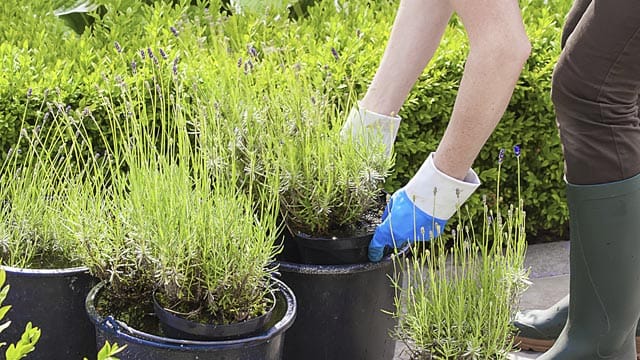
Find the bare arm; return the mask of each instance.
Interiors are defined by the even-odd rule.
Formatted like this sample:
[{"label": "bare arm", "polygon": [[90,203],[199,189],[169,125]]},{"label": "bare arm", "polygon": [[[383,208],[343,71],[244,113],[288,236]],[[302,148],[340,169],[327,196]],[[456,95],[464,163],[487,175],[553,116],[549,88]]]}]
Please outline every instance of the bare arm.
[{"label": "bare arm", "polygon": [[453,11],[448,1],[436,0],[402,0],[400,4],[387,46],[379,67],[367,92],[361,103],[362,107],[380,114],[389,115],[396,115],[416,81],[432,57],[439,44]]}]

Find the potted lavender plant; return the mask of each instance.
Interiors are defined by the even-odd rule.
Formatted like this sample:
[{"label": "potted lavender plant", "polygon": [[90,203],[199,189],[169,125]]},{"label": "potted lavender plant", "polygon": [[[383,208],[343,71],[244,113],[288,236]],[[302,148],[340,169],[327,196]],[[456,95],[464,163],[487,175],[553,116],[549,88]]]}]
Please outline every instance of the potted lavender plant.
[{"label": "potted lavender plant", "polygon": [[67,358],[78,358],[82,356],[95,354],[95,339],[92,326],[84,315],[83,306],[84,300],[94,280],[76,253],[80,245],[64,235],[60,210],[66,205],[67,183],[79,175],[83,154],[78,152],[81,139],[73,137],[70,141],[67,135],[76,133],[75,129],[67,119],[74,115],[61,105],[51,102],[45,115],[31,131],[23,130],[18,141],[0,169],[0,250],[1,268],[7,273],[7,282],[12,285],[12,291],[8,295],[8,301],[13,305],[6,317],[15,324],[2,334],[8,340],[14,342],[20,338],[21,331],[30,320],[42,329],[43,334],[35,351],[30,354],[31,359],[49,359],[52,352]]},{"label": "potted lavender plant", "polygon": [[298,317],[285,341],[285,359],[392,359],[396,342],[388,336],[396,321],[385,310],[390,311],[393,307],[394,292],[389,277],[396,275],[390,255],[376,264],[367,260],[367,248],[385,204],[381,188],[392,163],[382,144],[365,149],[360,142],[346,141],[339,133],[344,115],[311,87],[309,81],[299,74],[283,74],[278,88],[269,93],[268,118],[273,119],[274,128],[266,128],[267,136],[274,140],[281,179],[280,194],[281,212],[286,228],[284,238],[284,250],[279,257],[279,268],[283,281],[292,288],[298,300]]},{"label": "potted lavender plant", "polygon": [[[84,254],[87,265],[102,282],[91,291],[86,302],[87,311],[97,330],[99,340],[115,341],[127,345],[120,358],[187,359],[206,357],[257,359],[280,359],[284,334],[295,318],[296,302],[291,290],[283,283],[272,277],[276,234],[277,192],[268,188],[279,186],[277,173],[264,177],[260,188],[239,173],[225,141],[233,134],[233,128],[202,115],[199,107],[188,105],[193,99],[177,91],[169,94],[177,83],[159,87],[158,102],[167,99],[165,112],[150,115],[142,105],[129,108],[123,119],[114,109],[112,132],[119,138],[131,139],[128,144],[116,144],[109,150],[114,162],[105,169],[112,184],[106,192],[95,186],[88,186],[82,199],[88,199],[69,219],[93,218],[102,220],[89,227],[92,234],[99,234],[96,248]],[[228,333],[227,328],[233,325],[244,325],[271,312],[271,317],[245,333]],[[132,82],[122,96],[137,96],[139,89]],[[222,166],[212,166],[211,159],[219,160]],[[72,221],[69,225],[82,224],[87,221]],[[207,148],[202,144],[218,144]]]}]

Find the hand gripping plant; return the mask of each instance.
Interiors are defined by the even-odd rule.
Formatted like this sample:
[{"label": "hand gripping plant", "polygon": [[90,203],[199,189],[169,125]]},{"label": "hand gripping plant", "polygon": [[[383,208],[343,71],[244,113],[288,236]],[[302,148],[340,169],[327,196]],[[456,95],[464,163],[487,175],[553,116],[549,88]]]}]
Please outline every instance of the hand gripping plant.
[{"label": "hand gripping plant", "polygon": [[[394,337],[404,342],[412,359],[506,359],[513,346],[513,328],[511,324],[521,295],[528,285],[527,272],[523,266],[526,247],[525,216],[522,199],[517,206],[510,206],[505,215],[497,202],[494,209],[490,209],[485,198],[479,218],[482,222],[479,228],[474,226],[472,217],[467,207],[459,210],[458,223],[450,237],[442,235],[423,245],[425,251],[421,256],[408,258],[401,265],[406,274],[407,284],[396,282],[396,305],[395,316],[400,320],[394,332]],[[500,151],[498,170],[499,175],[504,151]],[[515,150],[519,165],[520,148],[516,146]],[[500,194],[499,183],[495,193]]]}]

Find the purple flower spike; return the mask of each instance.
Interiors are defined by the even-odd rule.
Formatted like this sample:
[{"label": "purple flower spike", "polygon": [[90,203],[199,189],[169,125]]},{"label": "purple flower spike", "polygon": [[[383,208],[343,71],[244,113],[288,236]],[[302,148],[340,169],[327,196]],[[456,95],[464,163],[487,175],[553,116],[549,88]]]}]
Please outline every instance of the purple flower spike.
[{"label": "purple flower spike", "polygon": [[340,58],[338,53],[336,49],[332,47],[331,50],[331,52],[336,61],[340,60],[338,59]]},{"label": "purple flower spike", "polygon": [[131,63],[132,74],[133,72],[134,76],[137,72],[137,64],[134,59]]},{"label": "purple flower spike", "polygon": [[27,98],[30,98],[32,95],[32,88],[29,88],[27,92]]},{"label": "purple flower spike", "polygon": [[171,26],[170,29],[174,36],[178,37],[179,33],[177,29],[175,27]]},{"label": "purple flower spike", "polygon": [[237,63],[238,68],[242,67],[243,63],[243,59],[241,58],[240,57]]},{"label": "purple flower spike", "polygon": [[149,47],[147,50],[147,52],[150,58],[155,58],[155,56],[151,48]]},{"label": "purple flower spike", "polygon": [[122,52],[122,48],[118,41],[115,41],[114,44],[115,48],[118,53],[121,53]]},{"label": "purple flower spike", "polygon": [[257,49],[252,45],[251,44],[248,48],[248,51],[249,55],[253,57],[253,58],[257,58],[258,54]]},{"label": "purple flower spike", "polygon": [[145,52],[142,48],[139,52],[141,59],[144,60],[146,56],[145,57]]},{"label": "purple flower spike", "polygon": [[176,77],[178,74],[178,68],[179,58],[177,55],[173,62],[173,68],[172,66],[173,73]]},{"label": "purple flower spike", "polygon": [[164,50],[161,48],[160,47],[159,51],[163,59],[166,59],[164,60],[168,59],[168,57]]},{"label": "purple flower spike", "polygon": [[498,162],[500,165],[503,162],[505,154],[505,149],[500,149],[499,153]]},{"label": "purple flower spike", "polygon": [[513,149],[516,156],[517,157],[519,157],[521,153],[521,149],[519,145],[515,145]]}]

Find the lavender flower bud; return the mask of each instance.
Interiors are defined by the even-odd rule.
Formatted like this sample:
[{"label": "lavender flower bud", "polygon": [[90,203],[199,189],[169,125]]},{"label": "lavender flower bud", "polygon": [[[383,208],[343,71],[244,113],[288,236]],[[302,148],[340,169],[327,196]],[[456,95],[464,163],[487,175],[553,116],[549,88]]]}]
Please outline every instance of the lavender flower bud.
[{"label": "lavender flower bud", "polygon": [[255,58],[259,57],[258,56],[258,53],[256,48],[252,45],[249,45],[248,47],[248,51],[249,55]]},{"label": "lavender flower bud", "polygon": [[118,53],[121,53],[122,52],[122,48],[118,41],[115,41],[114,44],[115,48]]},{"label": "lavender flower bud", "polygon": [[164,50],[161,48],[160,47],[159,51],[163,59],[166,60],[168,57]]},{"label": "lavender flower bud", "polygon": [[245,73],[247,73],[253,70],[254,67],[252,62],[250,61],[252,60],[248,60],[245,64]]},{"label": "lavender flower bud", "polygon": [[132,74],[133,72],[134,76],[137,72],[137,64],[135,60],[134,59],[131,63]]},{"label": "lavender flower bud", "polygon": [[176,77],[178,74],[178,66],[177,66],[179,62],[179,58],[177,55],[173,62],[173,68],[172,66],[173,73]]},{"label": "lavender flower bud", "polygon": [[145,52],[142,48],[139,52],[139,54],[142,60],[144,60],[146,57]]},{"label": "lavender flower bud", "polygon": [[32,95],[32,88],[29,88],[27,92],[27,98],[30,98]]},{"label": "lavender flower bud", "polygon": [[514,154],[515,152],[516,157],[519,157],[521,153],[521,149],[519,145],[515,145],[513,149],[514,149]]},{"label": "lavender flower bud", "polygon": [[332,47],[331,50],[331,52],[336,61],[338,61],[340,58],[338,53],[336,49]]},{"label": "lavender flower bud", "polygon": [[240,57],[237,63],[238,68],[242,67],[243,63],[243,59],[241,58]]},{"label": "lavender flower bud", "polygon": [[178,37],[179,33],[177,29],[175,27],[171,26],[170,29],[174,36]]},{"label": "lavender flower bud", "polygon": [[505,149],[500,149],[498,159],[498,163],[501,164],[504,160],[505,153]]}]

